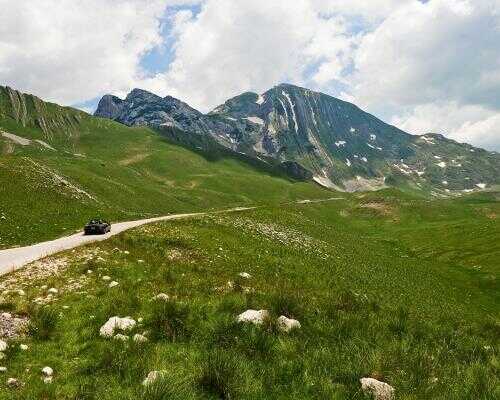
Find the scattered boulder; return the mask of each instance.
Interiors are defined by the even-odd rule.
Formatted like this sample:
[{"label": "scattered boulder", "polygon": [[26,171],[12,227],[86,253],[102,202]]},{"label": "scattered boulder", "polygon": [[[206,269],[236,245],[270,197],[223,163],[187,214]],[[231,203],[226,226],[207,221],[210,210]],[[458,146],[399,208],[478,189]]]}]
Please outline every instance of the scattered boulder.
[{"label": "scattered boulder", "polygon": [[121,318],[116,316],[108,319],[108,320],[100,329],[100,335],[103,337],[113,337],[115,330],[119,330],[126,331],[132,329],[136,325],[136,321],[128,317]]},{"label": "scattered boulder", "polygon": [[135,334],[133,337],[133,341],[137,343],[143,343],[148,341],[148,339],[145,335],[139,334]]},{"label": "scattered boulder", "polygon": [[48,288],[48,293],[53,294],[58,294],[58,289],[54,288],[50,288],[49,290]]},{"label": "scattered boulder", "polygon": [[0,367],[0,373],[5,373],[7,371],[7,367],[1,366]]},{"label": "scattered boulder", "polygon": [[269,315],[269,312],[266,310],[251,310],[251,309],[242,313],[237,316],[237,321],[239,322],[248,323],[252,323],[256,325],[261,325],[264,321]]},{"label": "scattered boulder", "polygon": [[8,386],[12,388],[17,388],[21,386],[22,385],[20,381],[18,379],[14,378],[8,378],[7,383]]},{"label": "scattered boulder", "polygon": [[106,275],[102,277],[102,280],[106,281],[110,281],[111,279],[112,278]]},{"label": "scattered boulder", "polygon": [[160,371],[150,371],[147,376],[143,381],[142,383],[144,386],[148,386],[155,382],[157,379],[166,373],[166,371],[162,370]]},{"label": "scattered boulder", "polygon": [[362,378],[360,380],[361,384],[361,388],[364,393],[369,396],[372,396],[374,400],[394,400],[394,388],[388,384],[384,382],[379,381],[373,378]]},{"label": "scattered boulder", "polygon": [[246,279],[250,279],[251,277],[252,276],[248,273],[246,272],[243,272],[239,273],[239,276],[242,278]]},{"label": "scattered boulder", "polygon": [[170,299],[169,295],[168,295],[164,293],[160,293],[152,298],[154,299],[152,300],[157,300],[168,301]]},{"label": "scattered boulder", "polygon": [[285,316],[280,316],[277,321],[278,323],[278,328],[282,331],[287,333],[294,329],[298,329],[302,326],[298,320],[288,318]]},{"label": "scattered boulder", "polygon": [[2,352],[6,351],[8,346],[6,342],[0,339],[0,352]]},{"label": "scattered boulder", "polygon": [[108,287],[111,288],[112,288],[119,285],[120,284],[116,281],[113,281],[109,283]]},{"label": "scattered boulder", "polygon": [[27,351],[29,349],[28,345],[24,344],[20,344],[20,350],[25,351]]},{"label": "scattered boulder", "polygon": [[42,369],[42,373],[44,376],[51,377],[53,374],[53,369],[51,367],[47,366]]}]

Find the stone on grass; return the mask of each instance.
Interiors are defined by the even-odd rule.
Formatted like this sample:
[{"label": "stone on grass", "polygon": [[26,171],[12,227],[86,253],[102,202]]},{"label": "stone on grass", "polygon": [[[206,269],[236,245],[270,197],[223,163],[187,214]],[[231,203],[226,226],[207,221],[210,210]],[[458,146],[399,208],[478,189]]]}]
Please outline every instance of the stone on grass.
[{"label": "stone on grass", "polygon": [[52,383],[53,377],[51,376],[45,376],[47,377],[43,377],[43,382],[46,384]]},{"label": "stone on grass", "polygon": [[7,383],[8,386],[12,388],[16,388],[21,386],[21,382],[18,379],[14,378],[8,378]]},{"label": "stone on grass", "polygon": [[49,290],[48,288],[48,293],[52,294],[56,294],[58,293],[58,289],[54,288],[50,288]]},{"label": "stone on grass", "polygon": [[137,343],[143,343],[148,341],[148,338],[145,336],[141,334],[135,334],[133,337],[133,341]]},{"label": "stone on grass", "polygon": [[106,281],[110,281],[111,279],[112,278],[106,275],[102,277],[102,280]]},{"label": "stone on grass", "polygon": [[280,316],[277,321],[278,323],[278,327],[281,331],[286,332],[290,332],[291,330],[300,328],[301,326],[300,322],[297,320],[288,318],[285,316]]},{"label": "stone on grass", "polygon": [[7,371],[7,367],[1,366],[0,369],[0,373],[3,373]]},{"label": "stone on grass", "polygon": [[390,400],[394,399],[394,388],[388,384],[384,382],[379,381],[373,378],[360,378],[362,392],[363,391],[366,395],[372,396],[374,400]]},{"label": "stone on grass", "polygon": [[109,283],[108,287],[111,288],[112,288],[119,285],[119,283],[115,281],[113,281]]},{"label": "stone on grass", "polygon": [[251,277],[252,276],[248,273],[246,272],[243,272],[239,273],[239,276],[242,278],[246,279],[250,279]]},{"label": "stone on grass", "polygon": [[6,350],[8,346],[6,342],[0,339],[0,352],[2,352]]},{"label": "stone on grass", "polygon": [[162,370],[160,371],[150,371],[147,376],[143,381],[142,383],[144,386],[148,386],[155,382],[157,379],[166,373],[166,371]]},{"label": "stone on grass", "polygon": [[170,299],[169,295],[168,295],[164,293],[160,293],[152,298],[154,299],[152,300],[157,300],[168,301]]},{"label": "stone on grass", "polygon": [[51,367],[47,366],[42,369],[42,374],[46,376],[52,376],[53,374],[53,369]]},{"label": "stone on grass", "polygon": [[28,350],[29,346],[28,348],[28,345],[24,344],[20,344],[20,346],[19,346],[22,351],[24,351]]},{"label": "stone on grass", "polygon": [[264,319],[268,317],[270,313],[266,310],[251,310],[251,309],[242,313],[237,316],[237,321],[240,322],[248,323],[252,323],[256,325],[261,325],[264,321]]},{"label": "stone on grass", "polygon": [[121,318],[116,316],[109,318],[107,322],[100,328],[100,335],[103,337],[113,337],[115,330],[119,330],[126,331],[132,329],[136,325],[136,321],[128,317]]}]

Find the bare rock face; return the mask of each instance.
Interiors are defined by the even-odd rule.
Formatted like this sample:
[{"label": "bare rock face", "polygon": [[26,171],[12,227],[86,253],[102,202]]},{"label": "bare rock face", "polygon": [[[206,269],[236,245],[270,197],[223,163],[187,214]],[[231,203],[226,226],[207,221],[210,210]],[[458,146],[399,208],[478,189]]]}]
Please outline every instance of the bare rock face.
[{"label": "bare rock face", "polygon": [[359,381],[361,382],[361,388],[363,392],[367,395],[372,396],[374,400],[393,400],[395,391],[393,387],[388,384],[384,382],[379,381],[373,378],[363,378]]},{"label": "bare rock face", "polygon": [[123,106],[123,101],[117,97],[112,95],[106,95],[101,98],[98,104],[97,111],[96,109],[95,116],[111,119],[115,119],[121,114]]}]

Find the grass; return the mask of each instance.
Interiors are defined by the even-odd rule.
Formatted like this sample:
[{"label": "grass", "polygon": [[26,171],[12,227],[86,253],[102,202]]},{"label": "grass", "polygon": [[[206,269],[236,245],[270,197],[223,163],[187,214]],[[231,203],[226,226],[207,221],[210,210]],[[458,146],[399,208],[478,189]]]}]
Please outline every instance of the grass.
[{"label": "grass", "polygon": [[276,203],[305,198],[329,197],[330,193],[314,184],[292,181],[260,165],[226,154],[213,159],[171,143],[154,131],[145,127],[130,128],[111,121],[92,117],[70,109],[66,112],[78,115],[78,123],[59,127],[56,134],[45,133],[35,126],[23,126],[7,115],[3,115],[0,103],[0,129],[28,139],[42,139],[54,147],[56,151],[33,145],[24,146],[16,145],[0,135],[0,199],[0,249],[47,240],[79,230],[88,219],[98,216],[112,221],[137,219],[177,212],[205,211],[239,206]]},{"label": "grass", "polygon": [[[0,398],[191,399],[363,399],[358,379],[370,376],[393,385],[399,399],[498,399],[498,358],[500,331],[498,300],[498,245],[490,240],[498,234],[498,221],[490,217],[500,209],[494,198],[483,196],[466,200],[429,202],[387,192],[323,203],[262,208],[238,214],[222,215],[150,225],[124,233],[108,241],[64,254],[70,262],[66,270],[56,277],[30,281],[27,297],[39,296],[45,283],[60,289],[60,296],[50,307],[61,314],[53,334],[43,341],[33,336],[18,340],[29,344],[29,351],[9,354],[5,362],[9,375],[24,381],[24,388],[0,391]],[[150,339],[144,344],[99,338],[99,328],[112,315],[145,320],[125,335],[144,334]],[[238,324],[234,317],[248,309],[269,309],[271,317],[261,326]],[[302,327],[287,334],[276,329],[275,322],[279,314],[298,319]],[[39,370],[47,364],[56,371],[53,384],[42,384]],[[156,383],[147,389],[140,383],[152,371],[166,371]],[[18,295],[3,299],[12,308],[25,307]],[[86,284],[78,290],[65,290],[68,281],[84,279]],[[375,209],[359,207],[368,202],[379,202],[391,211]],[[476,251],[460,244],[459,237],[473,238]],[[108,289],[104,274],[119,282],[117,287]],[[158,293],[168,293],[170,301],[151,300]],[[91,251],[95,254],[91,263],[79,256]],[[251,273],[251,279],[240,279],[239,272]]]}]

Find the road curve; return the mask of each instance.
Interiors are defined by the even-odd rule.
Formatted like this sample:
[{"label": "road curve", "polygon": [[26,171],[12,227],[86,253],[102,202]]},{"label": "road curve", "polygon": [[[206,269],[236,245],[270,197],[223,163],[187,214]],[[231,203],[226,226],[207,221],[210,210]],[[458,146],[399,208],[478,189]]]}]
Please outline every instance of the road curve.
[{"label": "road curve", "polygon": [[168,220],[173,220],[210,214],[231,212],[249,210],[256,207],[240,207],[220,211],[180,214],[176,214],[132,221],[122,222],[113,224],[111,232],[103,235],[85,235],[81,232],[65,237],[28,246],[3,250],[0,250],[0,276],[14,271],[24,266],[29,263],[47,256],[66,250],[72,249],[88,243],[105,240],[126,230],[146,224],[156,222]]}]

